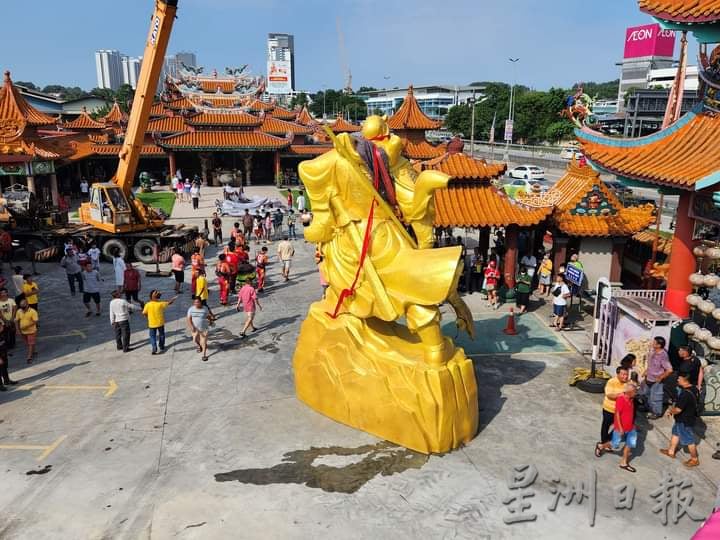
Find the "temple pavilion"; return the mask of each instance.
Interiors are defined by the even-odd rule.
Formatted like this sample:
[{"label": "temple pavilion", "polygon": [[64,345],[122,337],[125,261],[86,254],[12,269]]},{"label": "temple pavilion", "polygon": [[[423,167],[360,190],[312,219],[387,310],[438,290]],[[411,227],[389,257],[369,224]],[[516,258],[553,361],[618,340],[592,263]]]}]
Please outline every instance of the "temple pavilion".
[{"label": "temple pavilion", "polygon": [[720,81],[716,76],[720,67],[720,49],[716,48],[710,56],[707,50],[708,43],[720,43],[720,3],[715,0],[638,0],[641,10],[655,17],[664,28],[693,32],[700,44],[701,105],[681,118],[672,118],[672,123],[658,133],[637,139],[619,139],[606,137],[586,127],[575,131],[586,157],[597,170],[613,174],[629,185],[653,186],[663,193],[679,195],[676,224],[671,249],[671,262],[668,273],[665,306],[679,316],[687,317],[690,311],[685,299],[692,289],[688,276],[697,269],[692,251],[694,243],[702,238],[702,231],[708,223],[715,229],[720,225],[720,214],[713,204],[712,195],[720,182],[720,148],[714,143],[720,139]]}]

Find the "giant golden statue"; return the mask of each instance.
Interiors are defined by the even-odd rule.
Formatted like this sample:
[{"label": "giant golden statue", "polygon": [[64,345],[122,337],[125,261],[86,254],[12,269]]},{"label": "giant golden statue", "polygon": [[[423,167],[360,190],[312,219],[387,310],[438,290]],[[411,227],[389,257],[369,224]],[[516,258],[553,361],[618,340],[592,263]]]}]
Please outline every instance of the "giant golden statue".
[{"label": "giant golden statue", "polygon": [[313,221],[305,230],[305,239],[316,244],[323,257],[319,268],[330,285],[323,300],[312,304],[300,333],[293,361],[298,398],[314,409],[338,421],[423,453],[448,451],[473,438],[478,426],[477,390],[472,363],[441,331],[439,306],[447,300],[455,310],[459,327],[474,334],[472,316],[456,291],[462,267],[460,246],[432,250],[433,190],[447,186],[448,176],[436,171],[425,171],[417,175],[408,161],[401,156],[402,140],[390,132],[383,117],[371,116],[365,121],[361,134],[333,136],[334,150],[300,165],[299,173],[312,205]]}]

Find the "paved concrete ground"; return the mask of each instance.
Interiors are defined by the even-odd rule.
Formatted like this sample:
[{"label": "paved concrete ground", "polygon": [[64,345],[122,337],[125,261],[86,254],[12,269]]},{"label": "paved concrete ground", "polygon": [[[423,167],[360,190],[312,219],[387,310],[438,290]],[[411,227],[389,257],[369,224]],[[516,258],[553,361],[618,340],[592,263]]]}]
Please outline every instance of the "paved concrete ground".
[{"label": "paved concrete ground", "polygon": [[[211,357],[203,364],[187,337],[183,317],[190,300],[186,293],[168,310],[168,352],[151,357],[142,317],[133,317],[133,352],[117,353],[105,308],[101,318],[84,319],[79,299],[70,297],[62,270],[51,265],[41,265],[41,337],[39,362],[29,367],[21,365],[22,346],[12,355],[13,375],[26,386],[0,395],[0,538],[20,539],[255,538],[603,538],[623,536],[639,539],[688,538],[699,525],[686,517],[665,527],[652,511],[651,492],[657,487],[663,471],[692,482],[692,509],[703,516],[710,510],[720,470],[710,458],[709,444],[700,444],[702,467],[691,472],[657,453],[667,443],[668,421],[644,424],[635,475],[619,470],[617,456],[593,457],[600,418],[600,399],[566,385],[572,367],[586,363],[563,337],[544,328],[546,307],[519,319],[522,334],[513,340],[498,331],[506,311],[490,312],[477,294],[467,298],[477,318],[479,342],[471,345],[479,385],[481,426],[478,436],[466,447],[446,455],[426,457],[397,447],[324,418],[294,398],[291,359],[299,327],[309,303],[321,294],[312,256],[313,247],[300,240],[290,283],[280,283],[277,265],[271,267],[257,334],[240,341],[241,317],[228,308],[215,308],[222,315],[211,335]],[[507,525],[507,476],[513,466],[531,464],[539,470],[529,511],[537,515],[535,522]],[[581,505],[561,503],[549,512],[556,477],[572,483],[588,478],[592,470],[598,472],[595,527],[590,527],[587,498]],[[632,510],[613,509],[613,488],[631,482],[636,489]],[[188,222],[210,214],[212,195],[207,194],[198,213],[180,206],[173,215]],[[143,289],[160,288],[170,297],[172,280],[145,278]],[[110,265],[104,265],[104,309],[112,286]]]}]

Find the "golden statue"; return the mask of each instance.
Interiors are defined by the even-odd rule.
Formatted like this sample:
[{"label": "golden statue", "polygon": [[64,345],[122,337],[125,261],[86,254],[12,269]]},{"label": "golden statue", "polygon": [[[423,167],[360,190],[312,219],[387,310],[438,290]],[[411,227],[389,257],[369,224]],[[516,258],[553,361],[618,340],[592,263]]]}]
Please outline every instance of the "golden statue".
[{"label": "golden statue", "polygon": [[331,135],[335,149],[298,167],[310,201],[314,220],[305,230],[306,240],[316,243],[323,259],[319,267],[329,285],[324,299],[312,305],[303,323],[293,361],[298,398],[314,409],[338,421],[423,453],[448,451],[473,438],[478,426],[477,390],[472,363],[441,331],[439,306],[447,300],[457,313],[458,327],[474,334],[472,315],[457,293],[457,284],[462,270],[460,246],[432,250],[433,190],[447,186],[449,176],[433,170],[417,174],[401,153],[403,141],[390,133],[384,117],[369,116],[359,135]]}]

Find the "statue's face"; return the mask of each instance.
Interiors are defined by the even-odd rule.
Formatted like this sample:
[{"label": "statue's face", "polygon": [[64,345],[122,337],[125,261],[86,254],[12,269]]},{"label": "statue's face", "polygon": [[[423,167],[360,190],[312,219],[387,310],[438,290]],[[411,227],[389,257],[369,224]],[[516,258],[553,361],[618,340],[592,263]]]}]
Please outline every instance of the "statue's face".
[{"label": "statue's face", "polygon": [[394,167],[400,159],[403,147],[402,139],[396,135],[391,135],[386,139],[372,142],[384,150],[388,156],[390,167]]}]

